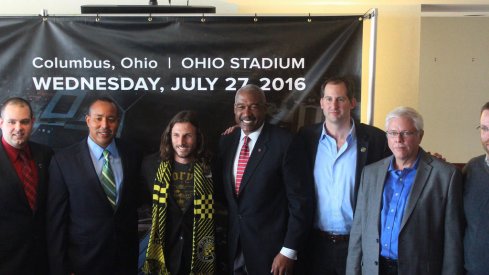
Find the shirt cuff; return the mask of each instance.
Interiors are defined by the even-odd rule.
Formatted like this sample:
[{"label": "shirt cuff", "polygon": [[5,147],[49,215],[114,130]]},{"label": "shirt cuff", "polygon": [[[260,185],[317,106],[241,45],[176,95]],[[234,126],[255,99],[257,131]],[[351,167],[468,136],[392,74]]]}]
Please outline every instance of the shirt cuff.
[{"label": "shirt cuff", "polygon": [[293,260],[297,260],[297,251],[284,247],[283,246],[279,254],[281,254],[288,258]]}]

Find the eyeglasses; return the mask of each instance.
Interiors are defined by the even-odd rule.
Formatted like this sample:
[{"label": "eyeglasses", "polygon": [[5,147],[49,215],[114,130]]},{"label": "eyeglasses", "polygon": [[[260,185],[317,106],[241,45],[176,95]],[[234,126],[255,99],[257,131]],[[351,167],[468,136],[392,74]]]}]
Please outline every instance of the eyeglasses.
[{"label": "eyeglasses", "polygon": [[403,137],[401,138],[406,138],[411,137],[418,133],[420,131],[400,131],[402,132],[394,131],[386,131],[387,136],[391,138],[397,138],[399,136]]},{"label": "eyeglasses", "polygon": [[489,127],[488,127],[484,125],[479,125],[481,126],[476,127],[476,129],[481,131],[483,133],[488,133],[489,131]]}]

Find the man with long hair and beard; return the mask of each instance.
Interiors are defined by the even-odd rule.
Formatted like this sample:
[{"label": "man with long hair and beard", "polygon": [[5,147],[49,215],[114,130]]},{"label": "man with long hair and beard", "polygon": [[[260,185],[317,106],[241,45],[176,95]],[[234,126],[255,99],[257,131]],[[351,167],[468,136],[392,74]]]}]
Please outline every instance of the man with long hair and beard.
[{"label": "man with long hair and beard", "polygon": [[197,113],[190,111],[181,111],[173,117],[161,136],[160,152],[147,157],[143,160],[142,172],[145,182],[152,187],[153,196],[152,215],[152,223],[149,242],[143,271],[150,274],[214,274],[215,270],[214,213],[214,189],[209,165],[210,159],[204,144],[204,138],[197,119]]}]

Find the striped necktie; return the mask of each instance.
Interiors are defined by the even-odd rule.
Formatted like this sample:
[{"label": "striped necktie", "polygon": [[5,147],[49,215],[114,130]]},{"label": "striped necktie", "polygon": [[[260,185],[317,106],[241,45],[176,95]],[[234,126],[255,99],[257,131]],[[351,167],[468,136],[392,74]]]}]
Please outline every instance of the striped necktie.
[{"label": "striped necktie", "polygon": [[241,183],[245,168],[249,159],[249,148],[248,144],[251,139],[247,136],[245,136],[243,140],[243,144],[240,151],[236,175],[235,186],[235,191],[238,196],[239,193],[240,185]]},{"label": "striped necktie", "polygon": [[101,182],[104,190],[107,195],[108,199],[111,204],[114,209],[116,205],[116,191],[115,178],[113,172],[111,168],[110,161],[109,157],[110,153],[106,148],[103,152],[104,162],[105,160],[102,170]]},{"label": "striped necktie", "polygon": [[29,159],[28,159],[25,151],[21,150],[19,153],[19,157],[22,162],[22,173],[24,177],[24,186],[23,186],[26,197],[32,210],[36,209],[35,208],[37,195],[37,182],[35,181],[33,172],[30,165]]}]

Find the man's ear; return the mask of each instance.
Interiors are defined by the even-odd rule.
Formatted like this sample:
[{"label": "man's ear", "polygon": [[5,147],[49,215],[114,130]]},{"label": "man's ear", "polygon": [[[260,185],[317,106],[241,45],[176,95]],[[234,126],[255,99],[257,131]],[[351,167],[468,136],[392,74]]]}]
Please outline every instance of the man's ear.
[{"label": "man's ear", "polygon": [[357,103],[357,102],[355,98],[354,97],[350,100],[351,104],[351,109],[352,111],[355,107],[356,109]]}]

